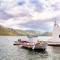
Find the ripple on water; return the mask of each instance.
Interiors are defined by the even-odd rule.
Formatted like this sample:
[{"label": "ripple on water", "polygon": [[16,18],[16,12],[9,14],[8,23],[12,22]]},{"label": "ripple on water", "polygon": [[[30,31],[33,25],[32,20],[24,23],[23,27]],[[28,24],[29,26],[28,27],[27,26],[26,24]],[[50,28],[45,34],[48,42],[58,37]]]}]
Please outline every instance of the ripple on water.
[{"label": "ripple on water", "polygon": [[[17,36],[12,37],[11,36],[9,37],[9,36],[5,37],[4,36],[0,37],[0,60],[60,60],[60,47],[51,47],[51,46],[48,46],[45,53],[42,53],[40,52],[38,53],[38,52],[33,52],[33,51],[26,50],[22,48],[20,46],[15,46],[13,44],[14,41],[16,41],[18,38],[21,38],[21,37],[17,37]],[[22,38],[24,38],[22,37]]]}]

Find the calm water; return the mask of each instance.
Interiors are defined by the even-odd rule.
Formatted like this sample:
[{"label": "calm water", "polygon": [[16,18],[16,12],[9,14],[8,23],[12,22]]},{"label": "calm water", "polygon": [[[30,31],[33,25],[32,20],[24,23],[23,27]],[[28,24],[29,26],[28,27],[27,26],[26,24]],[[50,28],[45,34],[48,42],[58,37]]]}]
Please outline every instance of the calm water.
[{"label": "calm water", "polygon": [[[13,45],[14,41],[18,39],[18,38],[27,39],[26,37],[10,36],[0,36],[0,60],[60,60],[60,47],[54,47],[48,46],[45,53],[43,52],[44,53],[38,52],[40,53],[36,52],[35,52],[27,50],[24,49],[19,46],[15,46]],[[42,39],[43,38],[44,40],[45,37],[38,37]],[[48,38],[46,38],[46,39],[47,39]]]}]

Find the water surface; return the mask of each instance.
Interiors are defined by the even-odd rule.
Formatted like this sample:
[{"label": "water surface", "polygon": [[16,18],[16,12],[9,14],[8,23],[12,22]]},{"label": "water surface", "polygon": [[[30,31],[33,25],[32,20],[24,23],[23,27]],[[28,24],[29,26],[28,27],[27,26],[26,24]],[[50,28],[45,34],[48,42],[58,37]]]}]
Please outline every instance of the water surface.
[{"label": "water surface", "polygon": [[[37,53],[39,52],[35,52],[24,49],[19,46],[15,46],[13,45],[14,41],[18,40],[19,38],[23,39],[27,39],[29,38],[25,37],[20,36],[22,37],[18,36],[0,36],[0,60],[60,60],[60,47],[54,47],[48,46],[46,50],[47,51],[42,53],[42,52]],[[47,37],[39,37],[40,39],[44,38],[42,39],[46,38],[47,40]]]}]

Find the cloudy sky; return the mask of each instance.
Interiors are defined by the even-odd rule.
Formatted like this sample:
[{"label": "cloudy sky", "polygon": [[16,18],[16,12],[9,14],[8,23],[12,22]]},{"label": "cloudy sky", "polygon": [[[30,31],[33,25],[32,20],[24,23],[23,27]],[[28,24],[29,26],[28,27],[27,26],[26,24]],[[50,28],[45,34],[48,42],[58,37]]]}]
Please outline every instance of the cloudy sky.
[{"label": "cloudy sky", "polygon": [[31,30],[46,31],[52,31],[54,22],[56,20],[59,25],[60,13],[60,0],[0,0],[0,25],[2,25],[6,27],[14,28],[15,29],[27,30]]}]

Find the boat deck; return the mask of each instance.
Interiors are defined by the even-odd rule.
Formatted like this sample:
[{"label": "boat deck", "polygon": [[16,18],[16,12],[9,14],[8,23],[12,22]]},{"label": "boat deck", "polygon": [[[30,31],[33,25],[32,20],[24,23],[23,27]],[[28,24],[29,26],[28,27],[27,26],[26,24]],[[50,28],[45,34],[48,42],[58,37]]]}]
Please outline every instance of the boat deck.
[{"label": "boat deck", "polygon": [[60,42],[48,42],[48,46],[60,46]]}]

